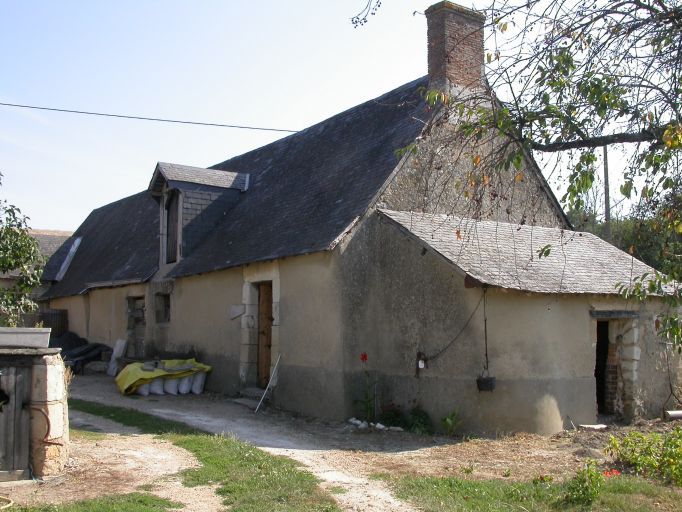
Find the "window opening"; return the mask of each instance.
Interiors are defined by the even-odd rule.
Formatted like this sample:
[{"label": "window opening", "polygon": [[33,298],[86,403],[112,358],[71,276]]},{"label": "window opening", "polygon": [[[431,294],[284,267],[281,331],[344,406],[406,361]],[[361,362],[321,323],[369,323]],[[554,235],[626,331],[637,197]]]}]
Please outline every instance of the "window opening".
[{"label": "window opening", "polygon": [[166,203],[166,263],[173,263],[177,261],[178,245],[178,227],[179,207],[178,194],[176,191],[172,191],[169,196]]}]

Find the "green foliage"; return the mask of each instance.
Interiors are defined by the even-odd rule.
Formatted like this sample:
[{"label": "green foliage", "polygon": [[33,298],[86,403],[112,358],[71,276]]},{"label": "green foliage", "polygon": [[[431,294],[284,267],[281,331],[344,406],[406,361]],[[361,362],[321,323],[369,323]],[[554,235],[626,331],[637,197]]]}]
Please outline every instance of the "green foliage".
[{"label": "green foliage", "polygon": [[459,411],[453,410],[452,412],[441,419],[441,424],[443,428],[444,433],[448,436],[454,436],[462,424],[463,420],[460,416]]},{"label": "green foliage", "polygon": [[571,504],[584,505],[590,505],[596,501],[605,482],[605,478],[599,470],[595,461],[588,461],[585,467],[577,472],[575,476],[567,482],[565,486],[564,501]]},{"label": "green foliage", "polygon": [[[591,507],[589,505],[569,503],[564,500],[565,486],[561,483],[553,483],[551,477],[545,475],[530,482],[517,482],[501,480],[482,481],[449,477],[424,477],[411,475],[396,477],[384,475],[383,478],[387,480],[399,498],[409,501],[425,512],[498,512],[521,511],[547,512],[566,511],[581,511]],[[635,477],[618,477],[608,479],[601,489],[599,496],[591,506],[592,510],[615,512],[635,512],[679,509],[682,498],[675,490]]]},{"label": "green foliage", "polygon": [[33,289],[40,285],[40,278],[42,274],[42,260],[37,243],[30,235],[28,230],[27,219],[16,206],[10,204],[5,200],[0,200],[0,274],[11,273],[17,275],[15,284],[11,287],[5,288],[0,287],[0,325],[14,327],[18,325],[22,314],[34,310],[38,306],[30,299],[30,294]]},{"label": "green foliage", "polygon": [[423,435],[428,435],[433,434],[434,431],[432,422],[428,414],[420,406],[414,406],[411,410],[407,420],[408,429],[412,432]]},{"label": "green foliage", "polygon": [[401,408],[394,404],[390,403],[381,407],[381,410],[378,419],[379,422],[386,426],[392,426],[405,428],[409,425],[406,418]]},{"label": "green foliage", "polygon": [[[493,15],[488,29],[494,36],[486,40],[489,50],[484,79],[491,89],[451,96],[446,103],[433,94],[424,98],[447,111],[442,117],[453,132],[452,143],[470,150],[479,176],[501,176],[523,161],[523,152],[546,155],[546,161],[555,168],[546,172],[557,177],[564,191],[563,202],[568,208],[580,212],[585,209],[585,194],[594,188],[598,156],[604,147],[626,148],[630,163],[622,174],[621,195],[647,211],[644,224],[634,220],[623,225],[623,248],[644,259],[662,272],[635,289],[622,289],[626,296],[642,300],[652,293],[660,294],[672,311],[682,306],[682,241],[682,158],[682,86],[681,8],[679,0],[633,1],[590,0],[558,0],[551,2],[506,0],[492,2],[487,12]],[[659,335],[682,351],[682,318],[674,312],[660,323]],[[640,227],[644,230],[645,243],[636,243]],[[466,190],[466,197],[479,198],[480,194]],[[496,199],[505,196],[496,190]],[[468,181],[481,184],[481,178]],[[496,95],[491,102],[489,90]],[[515,185],[510,177],[508,187]]]},{"label": "green foliage", "polygon": [[110,496],[68,504],[58,505],[49,505],[22,507],[14,507],[10,510],[20,512],[131,512],[164,512],[170,510],[176,510],[184,507],[180,504],[148,494],[136,493],[132,493],[118,496]]},{"label": "green foliage", "polygon": [[635,473],[647,476],[660,478],[678,486],[682,486],[682,428],[676,427],[675,429],[662,435],[657,433],[645,434],[634,432],[629,433],[621,439],[611,436],[607,450],[616,460],[631,467]]},{"label": "green foliage", "polygon": [[[649,197],[650,192],[646,192],[648,199],[637,206],[627,218],[611,220],[611,240],[616,246],[648,264],[659,272],[634,277],[632,281],[619,286],[618,290],[624,298],[633,298],[641,301],[653,294],[660,296],[669,307],[669,312],[660,318],[657,327],[658,335],[667,342],[672,343],[678,351],[682,351],[682,319],[676,311],[682,297],[679,287],[682,280],[682,182],[669,177],[662,177],[661,184],[668,192]],[[569,210],[569,217],[577,229],[589,231],[604,238],[605,226],[599,219],[593,205],[584,208]]]},{"label": "green foliage", "polygon": [[263,510],[282,511],[305,511],[332,512],[338,510],[332,498],[319,489],[317,479],[310,473],[301,469],[297,463],[289,458],[270,455],[248,444],[231,437],[207,434],[181,423],[163,419],[133,410],[71,399],[68,404],[74,409],[105,417],[125,425],[136,427],[145,433],[158,435],[193,453],[201,463],[201,467],[187,470],[182,473],[185,486],[218,485],[218,494],[224,497],[224,503],[230,506],[230,510],[241,512],[255,512]]}]

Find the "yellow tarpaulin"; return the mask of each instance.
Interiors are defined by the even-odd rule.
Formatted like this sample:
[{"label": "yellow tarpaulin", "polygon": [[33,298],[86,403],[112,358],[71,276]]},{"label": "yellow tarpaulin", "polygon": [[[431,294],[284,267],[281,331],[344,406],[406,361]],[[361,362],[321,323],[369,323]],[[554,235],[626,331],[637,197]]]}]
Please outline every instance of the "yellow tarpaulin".
[{"label": "yellow tarpaulin", "polygon": [[144,369],[144,363],[141,362],[128,364],[117,376],[115,380],[118,388],[122,394],[133,394],[140,386],[150,382],[155,378],[159,377],[170,378],[180,378],[200,372],[210,372],[212,367],[198,362],[193,358],[184,360],[160,360],[156,368],[149,370]]}]

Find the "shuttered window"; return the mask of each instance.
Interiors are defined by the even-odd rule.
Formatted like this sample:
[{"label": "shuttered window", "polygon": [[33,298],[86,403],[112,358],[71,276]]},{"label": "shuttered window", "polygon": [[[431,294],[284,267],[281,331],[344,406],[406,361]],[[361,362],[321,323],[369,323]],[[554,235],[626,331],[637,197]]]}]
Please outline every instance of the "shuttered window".
[{"label": "shuttered window", "polygon": [[173,263],[177,261],[178,243],[178,219],[179,215],[178,198],[178,192],[171,192],[166,204],[166,232],[167,236],[166,251],[166,263]]}]

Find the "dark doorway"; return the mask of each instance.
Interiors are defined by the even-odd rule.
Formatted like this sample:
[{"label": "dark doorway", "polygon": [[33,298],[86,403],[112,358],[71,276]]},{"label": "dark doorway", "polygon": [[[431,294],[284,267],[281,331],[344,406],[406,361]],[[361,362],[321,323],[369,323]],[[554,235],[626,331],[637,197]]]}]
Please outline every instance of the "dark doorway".
[{"label": "dark doorway", "polygon": [[145,301],[144,297],[128,297],[128,343],[126,355],[133,358],[143,358],[145,355],[145,331],[146,327],[145,314]]},{"label": "dark doorway", "polygon": [[271,357],[272,327],[273,320],[272,311],[272,282],[263,282],[258,285],[259,291],[258,330],[258,353],[257,372],[258,384],[260,388],[265,388],[269,382],[270,374]]},{"label": "dark doorway", "polygon": [[596,361],[594,373],[596,381],[596,395],[598,414],[607,414],[606,393],[607,366],[609,343],[609,321],[597,321],[597,334]]}]

